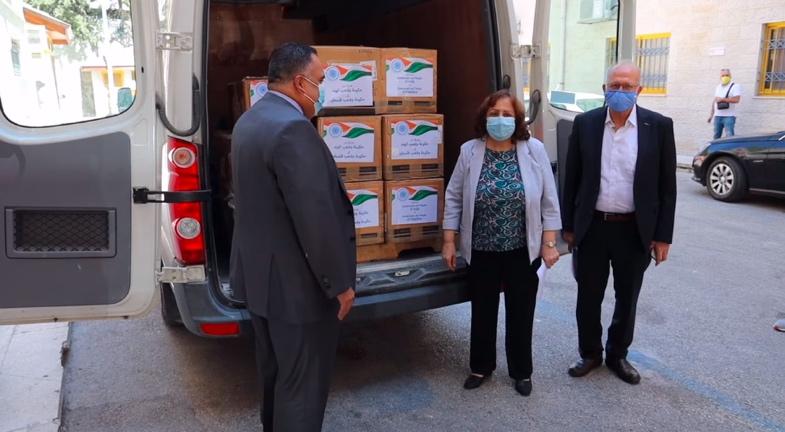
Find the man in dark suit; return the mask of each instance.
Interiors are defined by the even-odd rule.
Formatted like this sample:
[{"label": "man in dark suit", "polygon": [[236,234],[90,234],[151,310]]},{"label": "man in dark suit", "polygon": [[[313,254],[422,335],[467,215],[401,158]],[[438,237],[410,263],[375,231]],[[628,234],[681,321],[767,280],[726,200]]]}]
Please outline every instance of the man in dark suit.
[{"label": "man in dark suit", "polygon": [[607,366],[626,382],[636,384],[640,382],[640,375],[626,359],[633,337],[637,304],[645,272],[653,258],[657,265],[666,260],[673,235],[676,200],[676,154],[672,119],[637,106],[636,100],[642,89],[640,71],[634,64],[622,63],[609,68],[605,92],[607,106],[576,116],[569,142],[562,209],[563,221],[563,236],[576,260],[575,276],[578,284],[576,315],[578,327],[580,359],[568,370],[571,376],[582,377],[603,363],[601,307],[612,264],[614,278],[615,308],[605,348]]},{"label": "man in dark suit", "polygon": [[237,121],[232,138],[233,183],[235,194],[235,220],[231,258],[231,283],[245,301],[256,333],[257,357],[263,397],[261,417],[265,432],[308,432],[321,430],[336,354],[339,324],[353,304],[356,275],[356,257],[354,213],[332,155],[310,121],[318,111],[323,98],[320,85],[324,78],[323,67],[313,47],[288,42],[273,52],[269,65],[269,92]]}]

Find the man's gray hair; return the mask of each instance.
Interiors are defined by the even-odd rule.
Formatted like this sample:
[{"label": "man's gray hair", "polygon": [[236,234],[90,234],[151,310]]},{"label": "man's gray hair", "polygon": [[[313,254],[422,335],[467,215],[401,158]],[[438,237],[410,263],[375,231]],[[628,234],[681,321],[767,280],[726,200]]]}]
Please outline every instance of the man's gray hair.
[{"label": "man's gray hair", "polygon": [[311,46],[293,42],[288,42],[273,51],[270,59],[268,71],[268,80],[269,84],[291,81],[296,76],[304,73],[312,61],[312,56],[317,54],[317,51]]},{"label": "man's gray hair", "polygon": [[721,68],[721,74],[722,72],[726,72],[730,75],[731,75],[731,71],[728,69],[727,68],[723,68],[722,70]]},{"label": "man's gray hair", "polygon": [[641,71],[639,67],[635,63],[628,61],[621,61],[609,67],[607,71],[606,76],[605,84],[610,84],[610,77],[615,71],[621,67],[626,66],[632,67],[633,69],[637,71],[638,75],[641,76]]}]

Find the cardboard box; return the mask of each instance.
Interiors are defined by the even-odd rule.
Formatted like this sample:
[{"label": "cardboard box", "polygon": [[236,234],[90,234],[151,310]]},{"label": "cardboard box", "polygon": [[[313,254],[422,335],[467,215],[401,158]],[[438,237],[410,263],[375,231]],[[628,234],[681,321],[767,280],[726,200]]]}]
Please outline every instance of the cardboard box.
[{"label": "cardboard box", "polygon": [[386,242],[406,242],[437,238],[442,236],[442,225],[444,202],[444,180],[440,179],[427,179],[396,181],[385,181],[386,237]]},{"label": "cardboard box", "polygon": [[437,50],[401,48],[386,48],[381,50],[381,62],[384,66],[385,94],[385,104],[382,108],[381,113],[437,113]]},{"label": "cardboard box", "polygon": [[368,182],[354,182],[345,184],[354,209],[354,214],[357,246],[363,246],[384,243],[384,234],[385,230],[384,223],[384,204],[383,200],[384,192],[384,185],[382,181],[372,181]]},{"label": "cardboard box", "polygon": [[267,77],[245,77],[242,81],[229,84],[232,97],[232,110],[235,121],[256,102],[262,98],[268,92],[268,82]]},{"label": "cardboard box", "polygon": [[442,177],[444,173],[443,114],[401,114],[399,115],[382,115],[383,171],[383,179],[388,180],[397,180]]},{"label": "cardboard box", "polygon": [[317,129],[322,136],[336,161],[342,178],[347,182],[356,181],[370,181],[382,179],[382,141],[381,116],[344,116],[340,117],[317,117]]},{"label": "cardboard box", "polygon": [[315,46],[319,57],[325,68],[325,78],[322,85],[325,91],[325,101],[319,115],[348,115],[377,114],[384,104],[384,82],[378,70],[381,66],[379,49],[368,47],[324,46]]}]

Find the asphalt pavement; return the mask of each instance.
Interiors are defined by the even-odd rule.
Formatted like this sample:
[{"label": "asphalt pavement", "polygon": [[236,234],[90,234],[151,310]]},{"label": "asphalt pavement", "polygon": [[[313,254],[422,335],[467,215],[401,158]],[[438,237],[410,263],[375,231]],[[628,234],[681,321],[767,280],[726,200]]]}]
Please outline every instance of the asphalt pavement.
[{"label": "asphalt pavement", "polygon": [[[494,377],[478,390],[468,392],[461,387],[468,370],[469,309],[467,304],[374,322],[346,325],[343,330],[336,373],[325,422],[324,431],[713,431],[785,431],[785,334],[772,330],[773,322],[785,316],[783,249],[785,242],[785,199],[756,198],[732,205],[712,200],[704,189],[690,180],[689,173],[680,172],[675,240],[668,262],[648,270],[639,304],[636,337],[629,357],[644,378],[638,387],[623,383],[604,367],[581,379],[568,377],[567,368],[577,357],[574,311],[576,292],[567,255],[547,274],[547,285],[540,295],[534,331],[534,393],[527,399],[516,394],[507,375],[503,346],[504,330],[500,324],[498,368]],[[166,329],[156,313],[140,320],[74,323],[64,377],[62,427],[65,432],[146,431],[260,431],[253,350],[249,340],[202,340],[181,329]],[[603,311],[605,327],[610,323],[614,295],[609,287]]]}]

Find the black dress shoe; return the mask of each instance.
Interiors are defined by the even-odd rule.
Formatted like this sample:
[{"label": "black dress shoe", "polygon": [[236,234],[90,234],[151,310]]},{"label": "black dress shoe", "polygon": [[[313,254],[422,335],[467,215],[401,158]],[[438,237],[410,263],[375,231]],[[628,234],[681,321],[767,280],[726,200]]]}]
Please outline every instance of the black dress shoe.
[{"label": "black dress shoe", "polygon": [[472,374],[466,379],[464,384],[464,388],[468,390],[475,389],[482,385],[487,376],[479,376]]},{"label": "black dress shoe", "polygon": [[602,358],[581,358],[569,368],[568,372],[570,376],[575,377],[582,377],[588,374],[592,370],[598,367],[602,364]]},{"label": "black dress shoe", "polygon": [[531,379],[524,379],[520,380],[517,380],[515,384],[515,388],[517,392],[523,396],[529,396],[532,391],[532,383]]},{"label": "black dress shoe", "polygon": [[641,378],[637,370],[625,359],[606,359],[606,364],[619,378],[628,383],[634,385],[640,382]]}]

